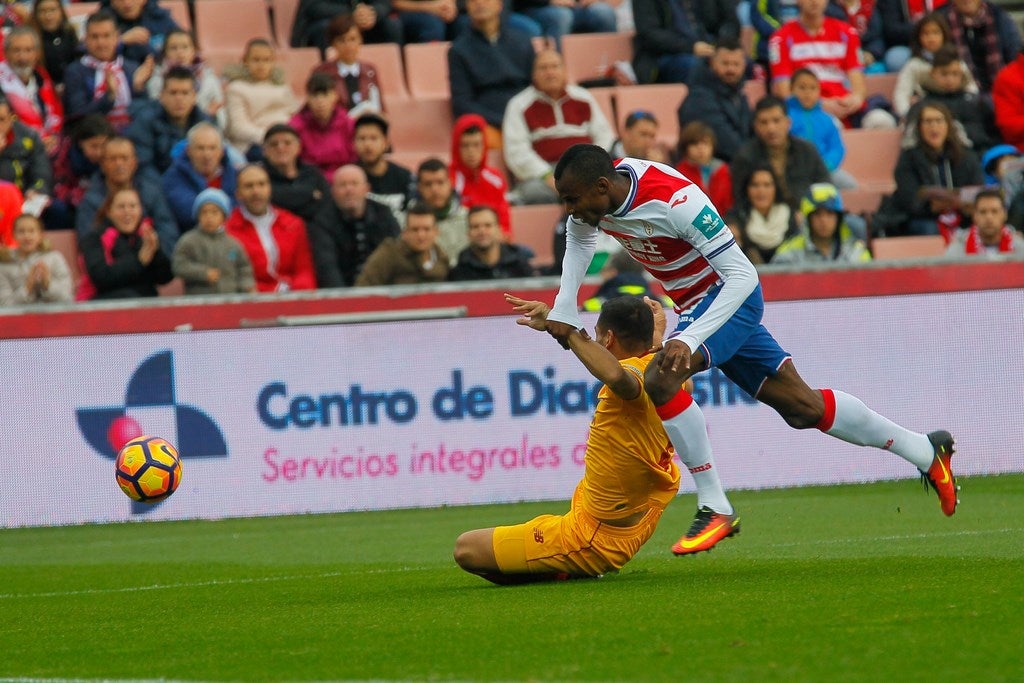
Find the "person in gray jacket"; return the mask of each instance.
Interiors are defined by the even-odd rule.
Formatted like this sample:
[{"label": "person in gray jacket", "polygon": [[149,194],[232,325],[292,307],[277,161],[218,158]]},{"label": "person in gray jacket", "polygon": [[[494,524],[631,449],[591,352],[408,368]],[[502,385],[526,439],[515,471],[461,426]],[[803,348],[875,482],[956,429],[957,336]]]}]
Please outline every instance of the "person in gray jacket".
[{"label": "person in gray jacket", "polygon": [[186,294],[217,294],[255,292],[255,282],[251,263],[243,246],[233,237],[226,233],[224,223],[231,210],[231,199],[220,189],[208,188],[199,193],[193,204],[192,212],[197,224],[196,229],[188,231],[178,241],[173,254],[172,267],[175,276],[183,280]]}]

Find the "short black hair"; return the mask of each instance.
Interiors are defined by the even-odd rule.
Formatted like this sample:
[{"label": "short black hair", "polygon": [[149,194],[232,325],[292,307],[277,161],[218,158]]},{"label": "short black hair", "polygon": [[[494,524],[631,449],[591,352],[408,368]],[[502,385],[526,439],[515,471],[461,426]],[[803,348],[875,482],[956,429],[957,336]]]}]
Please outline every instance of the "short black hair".
[{"label": "short black hair", "polygon": [[489,204],[476,204],[468,209],[467,215],[467,219],[478,213],[489,212],[494,216],[496,222],[500,222],[497,210]]},{"label": "short black hair", "polygon": [[436,220],[437,217],[434,211],[424,203],[420,201],[415,201],[406,209],[406,224],[408,224],[408,217],[415,215],[420,215],[429,216]]},{"label": "short black hair", "polygon": [[115,134],[115,130],[103,114],[96,113],[84,116],[72,125],[72,138],[74,142],[79,143],[85,140],[100,136],[108,138]]},{"label": "short black hair", "polygon": [[960,54],[958,48],[952,44],[944,44],[937,49],[933,54],[932,63],[933,67],[941,68],[955,63],[959,63],[960,59]]},{"label": "short black hair", "polygon": [[654,332],[654,315],[642,297],[625,295],[609,299],[603,303],[597,324],[601,328],[613,332],[623,345],[630,350],[648,350],[652,344]]},{"label": "short black hair", "polygon": [[984,188],[977,193],[974,200],[974,204],[977,205],[978,201],[985,198],[992,198],[998,200],[1001,206],[1005,209],[1006,205],[1005,199],[1003,193],[1000,189],[993,187],[988,188]]},{"label": "short black hair", "polygon": [[306,91],[307,95],[312,95],[336,91],[335,79],[333,75],[323,72],[313,72],[306,81]]},{"label": "short black hair", "polygon": [[568,172],[577,180],[587,184],[595,183],[601,177],[613,177],[616,173],[612,158],[606,150],[600,146],[589,144],[575,144],[568,149],[559,160],[554,171],[554,177],[557,182]]},{"label": "short black hair", "polygon": [[174,80],[192,82],[193,88],[197,88],[195,77],[191,69],[182,65],[174,65],[167,69],[163,75],[163,83],[162,90],[166,88],[169,81]]},{"label": "short black hair", "polygon": [[443,161],[435,157],[424,160],[417,169],[417,179],[425,172],[432,172],[443,171],[447,173],[448,167]]},{"label": "short black hair", "polygon": [[715,50],[721,50],[734,51],[743,49],[743,47],[740,43],[738,37],[730,35],[725,35],[718,39],[715,44]]},{"label": "short black hair", "polygon": [[299,134],[294,127],[285,123],[277,123],[269,127],[266,131],[263,138],[263,143],[266,144],[273,136],[280,134],[288,134],[301,141]]},{"label": "short black hair", "polygon": [[757,102],[754,109],[754,118],[761,112],[776,108],[781,109],[783,113],[788,115],[787,108],[785,102],[781,99],[772,95],[766,95]]},{"label": "short black hair", "polygon": [[389,124],[383,116],[375,113],[366,113],[359,116],[355,121],[353,130],[357,130],[361,127],[368,126],[377,126],[385,137],[388,135]]},{"label": "short black hair", "polygon": [[105,22],[111,22],[115,25],[115,29],[117,29],[117,18],[113,11],[107,8],[102,8],[91,14],[87,18],[85,22],[86,27]]}]

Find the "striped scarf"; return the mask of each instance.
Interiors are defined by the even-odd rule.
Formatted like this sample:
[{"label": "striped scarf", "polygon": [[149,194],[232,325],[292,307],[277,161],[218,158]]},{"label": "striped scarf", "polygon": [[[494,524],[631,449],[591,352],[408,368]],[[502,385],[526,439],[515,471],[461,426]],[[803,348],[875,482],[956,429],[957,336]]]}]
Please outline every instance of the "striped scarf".
[{"label": "striped scarf", "polygon": [[[973,17],[965,17],[954,11],[946,12],[954,43],[958,48],[961,58],[968,65],[975,80],[979,83],[989,83],[994,80],[996,74],[1003,68],[1004,64],[1000,48],[996,23],[987,2],[982,1],[977,12]],[[965,33],[972,29],[981,34],[985,52],[985,72],[981,71],[980,65],[975,63]],[[984,77],[987,72],[989,78]]]},{"label": "striped scarf", "polygon": [[119,131],[123,131],[131,121],[127,111],[132,100],[131,89],[124,67],[122,58],[118,56],[114,61],[106,62],[101,61],[89,55],[81,57],[81,63],[95,72],[93,100],[98,100],[106,95],[108,85],[106,76],[108,72],[114,75],[116,86],[113,96],[114,102],[113,106],[106,116],[107,120]]},{"label": "striped scarf", "polygon": [[[965,245],[965,254],[975,254],[982,253],[987,249],[981,239],[978,229],[976,225],[972,225],[969,229]],[[1012,251],[1014,239],[1014,230],[1005,224],[1001,229],[998,247],[998,252],[1005,253]]]}]

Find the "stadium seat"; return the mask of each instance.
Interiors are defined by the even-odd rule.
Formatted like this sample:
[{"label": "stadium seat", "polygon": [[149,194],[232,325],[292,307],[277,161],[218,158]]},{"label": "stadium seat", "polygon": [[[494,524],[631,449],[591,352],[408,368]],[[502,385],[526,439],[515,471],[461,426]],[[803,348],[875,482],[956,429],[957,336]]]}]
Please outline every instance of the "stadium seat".
[{"label": "stadium seat", "polygon": [[305,48],[282,48],[277,50],[278,63],[284,71],[288,82],[297,98],[303,101],[305,100],[305,85],[312,71],[321,61],[319,49],[312,47]]},{"label": "stadium seat", "polygon": [[601,87],[599,88],[590,88],[589,92],[594,97],[606,118],[614,133],[618,136],[618,131],[614,102],[616,88],[612,87]]},{"label": "stadium seat", "polygon": [[880,190],[856,188],[855,189],[841,190],[841,194],[844,206],[847,211],[857,214],[872,214],[876,212],[879,207],[883,193]]},{"label": "stadium seat", "polygon": [[405,73],[402,60],[401,47],[394,43],[366,44],[360,49],[360,58],[376,67],[381,88],[382,97],[385,109],[394,104],[403,103],[411,98],[405,80]]},{"label": "stadium seat", "polygon": [[234,49],[240,61],[245,44],[253,38],[263,38],[273,42],[273,34],[266,0],[201,0],[194,5],[196,29],[199,46],[204,55],[209,52],[228,52]]},{"label": "stadium seat", "polygon": [[192,22],[189,8],[187,0],[159,0],[159,6],[165,9],[169,10],[174,21],[182,28],[186,30],[190,30],[192,26]]},{"label": "stadium seat", "polygon": [[895,188],[894,172],[901,149],[900,142],[902,131],[897,128],[892,129],[843,129],[841,133],[846,152],[841,167],[855,177],[861,189],[879,191],[883,193],[892,192]]},{"label": "stadium seat", "polygon": [[446,99],[434,99],[412,99],[388,112],[388,118],[390,123],[389,134],[393,150],[400,153],[420,152],[434,156],[450,156],[450,139],[453,122],[450,101]]},{"label": "stadium seat", "polygon": [[945,240],[940,235],[925,235],[921,236],[910,236],[877,238],[871,241],[871,247],[875,260],[893,260],[938,257],[944,255],[946,248]]},{"label": "stadium seat", "polygon": [[658,142],[667,145],[669,149],[675,149],[678,143],[679,129],[677,110],[689,91],[685,84],[658,84],[650,85],[621,86],[616,88],[615,105],[618,129],[623,129],[625,121],[630,113],[636,111],[649,111],[658,120]]},{"label": "stadium seat", "polygon": [[566,66],[568,78],[571,83],[578,83],[586,80],[604,77],[609,67],[618,61],[631,61],[633,54],[632,39],[634,34],[627,32],[613,33],[568,34],[562,37],[562,53]]},{"label": "stadium seat", "polygon": [[45,234],[51,245],[54,250],[62,254],[68,265],[71,274],[73,289],[77,289],[81,274],[78,266],[80,266],[76,231],[72,229],[65,230],[48,230]]},{"label": "stadium seat", "polygon": [[450,87],[447,56],[450,42],[433,42],[431,43],[409,44],[404,46],[404,60],[406,79],[411,96],[416,99],[450,99]]},{"label": "stadium seat", "polygon": [[[269,0],[270,10],[272,17],[272,26],[277,46],[284,48],[290,46],[290,37],[298,7],[299,0]],[[207,0],[198,0],[204,2]]]},{"label": "stadium seat", "polygon": [[563,215],[563,207],[558,204],[546,204],[542,205],[526,205],[509,207],[512,231],[511,242],[530,248],[534,253],[533,265],[538,267],[549,266],[554,263],[554,252],[553,247],[555,226]]},{"label": "stadium seat", "polygon": [[98,2],[74,2],[63,5],[68,17],[85,17],[93,13],[99,9],[100,3]]},{"label": "stadium seat", "polygon": [[866,96],[880,95],[891,103],[898,73],[882,73],[878,74],[865,74]]}]

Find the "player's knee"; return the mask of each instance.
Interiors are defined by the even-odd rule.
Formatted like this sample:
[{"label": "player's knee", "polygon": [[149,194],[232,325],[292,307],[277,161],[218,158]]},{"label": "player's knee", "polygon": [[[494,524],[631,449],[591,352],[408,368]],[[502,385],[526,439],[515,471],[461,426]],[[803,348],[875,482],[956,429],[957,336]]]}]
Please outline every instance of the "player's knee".
[{"label": "player's knee", "polygon": [[474,554],[473,549],[472,538],[471,533],[467,532],[462,534],[457,538],[453,553],[454,560],[460,567],[467,571],[473,571],[473,565]]}]

